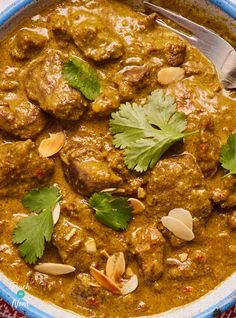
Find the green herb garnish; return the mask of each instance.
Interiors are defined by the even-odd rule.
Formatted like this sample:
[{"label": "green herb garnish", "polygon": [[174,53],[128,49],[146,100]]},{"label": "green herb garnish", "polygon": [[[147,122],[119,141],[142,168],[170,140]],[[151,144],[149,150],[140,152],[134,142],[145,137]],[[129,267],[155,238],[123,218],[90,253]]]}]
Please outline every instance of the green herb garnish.
[{"label": "green herb garnish", "polygon": [[23,205],[31,211],[36,213],[39,215],[33,215],[26,217],[22,218],[18,223],[16,228],[14,229],[12,242],[16,244],[20,244],[18,248],[21,256],[24,258],[27,263],[31,264],[36,262],[39,257],[40,259],[43,255],[45,247],[45,241],[47,242],[51,241],[53,230],[53,218],[52,213],[57,203],[60,199],[60,195],[59,190],[55,187],[48,188],[44,188],[40,190],[33,190],[26,195],[23,200]]},{"label": "green herb garnish", "polygon": [[220,154],[220,162],[223,168],[229,171],[230,172],[223,177],[225,177],[234,174],[236,174],[236,133],[234,133],[230,135],[227,141],[227,144],[222,147]]},{"label": "green herb garnish", "polygon": [[148,98],[146,103],[143,107],[134,103],[134,104],[127,103],[121,105],[118,111],[111,114],[112,118],[110,121],[110,129],[113,135],[113,144],[118,148],[124,149],[125,162],[129,169],[133,169],[138,172],[142,172],[154,166],[161,157],[165,151],[175,143],[181,140],[185,137],[196,133],[197,132],[183,133],[187,126],[186,116],[182,113],[177,111],[174,99],[163,90],[155,90]]},{"label": "green herb garnish", "polygon": [[114,198],[111,194],[107,193],[95,193],[89,198],[89,203],[96,212],[96,217],[100,222],[117,231],[126,229],[130,220],[131,222],[132,216],[132,208],[129,203],[127,198],[123,197]]},{"label": "green herb garnish", "polygon": [[78,90],[89,100],[93,100],[100,94],[101,90],[101,86],[99,76],[96,70],[88,63],[77,58],[70,58],[70,60],[65,63],[62,70],[62,73],[64,77],[68,82],[70,86]]}]

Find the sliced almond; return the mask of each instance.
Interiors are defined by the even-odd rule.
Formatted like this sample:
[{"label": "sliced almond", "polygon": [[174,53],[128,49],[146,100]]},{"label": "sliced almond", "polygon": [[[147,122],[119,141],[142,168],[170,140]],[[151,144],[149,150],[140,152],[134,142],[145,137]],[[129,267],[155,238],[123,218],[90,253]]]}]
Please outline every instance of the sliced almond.
[{"label": "sliced almond", "polygon": [[135,198],[132,198],[128,199],[128,201],[132,207],[133,208],[133,212],[134,214],[138,214],[145,210],[145,205],[139,200]]},{"label": "sliced almond", "polygon": [[85,243],[85,247],[87,252],[90,253],[96,253],[97,249],[95,240],[93,238],[89,238]]},{"label": "sliced almond", "polygon": [[61,210],[60,205],[61,204],[57,203],[52,213],[53,217],[53,224],[55,225],[58,221],[60,217],[60,212]]},{"label": "sliced almond", "polygon": [[38,150],[41,156],[45,158],[48,157],[52,156],[60,151],[63,147],[65,143],[65,134],[62,132],[61,132],[54,134],[50,134],[50,137],[43,140],[41,142],[39,146]]},{"label": "sliced almond", "polygon": [[124,254],[121,252],[117,253],[116,253],[109,257],[106,264],[106,274],[109,278],[115,282],[119,282],[121,278],[125,271],[125,263]]},{"label": "sliced almond", "polygon": [[178,220],[178,219],[168,216],[166,216],[161,219],[163,225],[177,237],[181,239],[186,241],[190,241],[194,239],[194,235],[193,231],[189,228],[181,221]]},{"label": "sliced almond", "polygon": [[179,266],[183,265],[181,261],[175,258],[167,258],[166,261],[167,264],[171,265],[175,265]]},{"label": "sliced almond", "polygon": [[168,216],[178,219],[178,220],[183,222],[186,226],[190,228],[191,231],[193,228],[193,219],[191,213],[189,211],[182,208],[174,208],[176,209],[172,209],[169,213]]},{"label": "sliced almond", "polygon": [[133,275],[123,286],[121,290],[121,294],[124,295],[126,295],[133,292],[138,286],[138,280],[137,275]]},{"label": "sliced almond", "polygon": [[115,282],[114,282],[108,277],[103,273],[95,268],[96,267],[91,266],[90,269],[90,273],[93,278],[94,276],[94,278],[100,285],[114,294],[121,294],[121,290],[120,289],[116,284]]},{"label": "sliced almond", "polygon": [[160,84],[164,85],[168,85],[174,82],[182,80],[184,78],[185,72],[183,68],[177,67],[164,67],[166,68],[162,68],[158,73],[158,80]]},{"label": "sliced almond", "polygon": [[102,190],[101,189],[101,193],[108,193],[113,192],[117,190],[117,188],[107,188]]},{"label": "sliced almond", "polygon": [[37,265],[33,268],[37,271],[45,274],[56,275],[62,275],[71,273],[75,271],[76,269],[75,267],[68,265],[64,264],[52,263],[44,263]]}]

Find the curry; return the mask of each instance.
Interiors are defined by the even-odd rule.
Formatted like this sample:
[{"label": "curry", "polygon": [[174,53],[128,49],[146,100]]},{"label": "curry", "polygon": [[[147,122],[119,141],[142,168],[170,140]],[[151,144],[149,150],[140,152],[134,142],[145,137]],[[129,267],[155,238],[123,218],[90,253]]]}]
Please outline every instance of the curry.
[{"label": "curry", "polygon": [[173,33],[155,24],[156,14],[143,16],[126,5],[114,0],[67,0],[27,20],[1,42],[0,79],[0,270],[29,293],[87,317],[126,317],[156,314],[193,301],[211,290],[236,270],[236,181],[234,164],[236,119],[236,101],[233,95],[223,89],[213,64],[196,49]]}]

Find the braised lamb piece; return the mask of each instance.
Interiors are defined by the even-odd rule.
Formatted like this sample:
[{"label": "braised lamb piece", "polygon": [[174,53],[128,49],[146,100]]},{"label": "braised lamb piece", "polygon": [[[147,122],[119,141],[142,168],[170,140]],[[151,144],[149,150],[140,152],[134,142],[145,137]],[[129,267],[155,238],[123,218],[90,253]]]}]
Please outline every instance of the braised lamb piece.
[{"label": "braised lamb piece", "polygon": [[61,73],[63,62],[63,56],[61,52],[52,50],[46,53],[46,55],[33,61],[29,66],[25,76],[25,85],[27,94],[29,99],[38,102],[41,109],[61,119],[72,120],[78,120],[86,109],[87,102],[81,93],[70,87],[67,82],[63,77]]},{"label": "braised lamb piece", "polygon": [[54,169],[54,163],[51,159],[45,158],[41,158],[38,153],[36,145],[30,140],[13,143],[5,144],[1,144],[0,147],[0,194],[1,197],[9,196],[10,197],[19,197],[21,196],[31,189],[44,186],[48,183],[53,173]]}]

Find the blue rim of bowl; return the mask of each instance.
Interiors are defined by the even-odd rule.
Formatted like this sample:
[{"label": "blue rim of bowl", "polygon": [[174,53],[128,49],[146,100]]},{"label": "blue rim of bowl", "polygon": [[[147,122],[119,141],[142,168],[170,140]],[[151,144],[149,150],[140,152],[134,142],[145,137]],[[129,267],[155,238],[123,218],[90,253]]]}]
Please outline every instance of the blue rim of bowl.
[{"label": "blue rim of bowl", "polygon": [[[219,309],[223,312],[234,304],[235,304],[236,298],[235,292],[232,293],[216,304],[201,313],[197,314],[192,318],[212,318],[212,315],[215,309]],[[0,14],[0,27],[19,11],[34,1],[35,0],[19,0],[15,3],[14,3],[1,13]],[[29,318],[53,318],[53,316],[49,315],[42,311],[31,305],[25,300],[21,299],[21,302],[24,303],[26,308],[22,309],[18,309],[21,313],[25,315]],[[231,2],[227,0],[209,0],[216,5],[221,9],[230,15],[231,17],[236,18],[236,6]],[[5,285],[0,281],[0,297],[9,304],[13,303],[14,299],[16,299],[16,294],[12,291]]]}]

